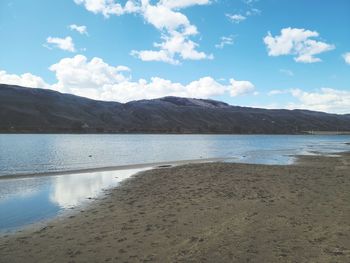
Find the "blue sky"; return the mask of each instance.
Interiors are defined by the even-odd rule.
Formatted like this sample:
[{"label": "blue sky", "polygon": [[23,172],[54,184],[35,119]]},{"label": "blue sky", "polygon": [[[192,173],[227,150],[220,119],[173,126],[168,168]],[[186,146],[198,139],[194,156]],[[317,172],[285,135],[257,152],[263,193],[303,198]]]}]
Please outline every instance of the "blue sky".
[{"label": "blue sky", "polygon": [[0,82],[40,88],[48,88],[63,92],[105,100],[126,101],[170,95],[189,97],[219,99],[234,105],[275,108],[302,108],[339,113],[350,113],[350,1],[346,0],[164,0],[157,1],[137,0],[66,0],[56,1],[34,0],[29,1],[11,0],[1,0],[0,5]]}]

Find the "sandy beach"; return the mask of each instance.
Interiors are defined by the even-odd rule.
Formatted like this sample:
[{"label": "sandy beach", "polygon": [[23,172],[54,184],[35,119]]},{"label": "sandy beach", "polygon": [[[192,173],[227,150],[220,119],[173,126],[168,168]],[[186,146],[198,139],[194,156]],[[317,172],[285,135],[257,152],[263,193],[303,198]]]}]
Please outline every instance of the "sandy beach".
[{"label": "sandy beach", "polygon": [[0,262],[300,262],[350,262],[350,153],[336,157],[304,156],[299,158],[297,164],[277,166],[224,163],[189,164],[175,167],[151,170],[138,175],[126,181],[119,187],[110,191],[87,208],[81,209],[68,217],[51,221],[41,229],[31,229],[0,238]]}]

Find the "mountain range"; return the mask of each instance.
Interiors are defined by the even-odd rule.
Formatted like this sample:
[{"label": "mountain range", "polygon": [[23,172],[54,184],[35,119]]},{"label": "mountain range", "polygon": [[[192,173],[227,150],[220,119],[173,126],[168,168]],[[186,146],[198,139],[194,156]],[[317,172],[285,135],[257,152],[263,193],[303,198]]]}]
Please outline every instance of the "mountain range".
[{"label": "mountain range", "polygon": [[5,133],[211,133],[244,134],[298,134],[313,131],[350,131],[350,114],[343,115],[303,110],[265,109],[233,106],[223,102],[205,99],[197,99],[174,97],[166,97],[157,99],[133,101],[126,103],[122,103],[106,101],[99,101],[73,95],[60,93],[52,90],[28,88],[19,86],[0,84],[0,132]]}]

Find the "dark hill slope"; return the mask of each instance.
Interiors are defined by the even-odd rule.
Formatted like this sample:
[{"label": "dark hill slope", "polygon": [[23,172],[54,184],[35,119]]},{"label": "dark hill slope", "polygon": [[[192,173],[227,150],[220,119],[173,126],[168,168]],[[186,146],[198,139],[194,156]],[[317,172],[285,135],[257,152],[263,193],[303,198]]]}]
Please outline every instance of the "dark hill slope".
[{"label": "dark hill slope", "polygon": [[188,133],[300,133],[304,131],[350,131],[350,115],[340,115],[302,110],[272,110],[232,106],[222,102],[211,100],[205,100],[171,97],[149,100],[135,101],[123,104],[114,102],[97,101],[68,94],[64,94],[50,90],[36,89],[0,84],[0,132],[121,132]]}]

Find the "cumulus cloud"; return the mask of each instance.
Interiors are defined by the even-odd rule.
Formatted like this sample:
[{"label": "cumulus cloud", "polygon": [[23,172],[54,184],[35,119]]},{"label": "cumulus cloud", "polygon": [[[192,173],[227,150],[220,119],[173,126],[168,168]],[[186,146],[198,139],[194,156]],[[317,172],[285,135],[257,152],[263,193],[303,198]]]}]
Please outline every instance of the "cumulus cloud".
[{"label": "cumulus cloud", "polygon": [[173,58],[167,51],[163,50],[156,51],[150,50],[144,50],[140,51],[132,50],[130,53],[131,55],[140,59],[143,61],[158,61],[165,62],[171,64],[178,65],[179,63],[179,61]]},{"label": "cumulus cloud", "polygon": [[215,47],[221,49],[225,47],[227,45],[233,45],[234,43],[234,37],[232,36],[224,36],[220,38],[220,43],[216,44]]},{"label": "cumulus cloud", "polygon": [[122,66],[117,66],[116,68],[118,72],[127,71],[131,71],[131,69],[129,67],[121,65]]},{"label": "cumulus cloud", "polygon": [[[129,68],[123,65],[115,66],[111,66],[100,58],[93,58],[89,61],[84,55],[77,55],[70,58],[65,58],[52,65],[49,69],[56,74],[57,83],[52,84],[48,84],[40,77],[27,73],[20,75],[10,74],[5,71],[0,71],[0,83],[10,84],[36,88],[48,88],[62,92],[88,97],[94,99],[124,102],[141,99],[150,99],[168,96],[174,96],[198,98],[209,98],[221,95],[229,95],[233,97],[249,94],[253,95],[257,94],[254,84],[247,80],[238,80],[231,78],[227,83],[219,82],[210,76],[206,76],[185,84],[174,82],[158,77],[154,77],[149,80],[142,79],[134,80],[131,77]],[[330,88],[324,88],[314,91],[307,91],[299,89],[273,90],[267,94],[271,96],[274,95],[289,94],[296,102],[288,102],[278,107],[293,109],[299,108],[305,109],[338,113],[350,113],[350,91]]]},{"label": "cumulus cloud", "polygon": [[139,8],[135,3],[135,1],[131,0],[126,1],[125,5],[124,6],[119,3],[117,3],[113,0],[74,0],[75,3],[79,5],[83,5],[87,10],[95,14],[99,14],[99,13],[103,14],[103,16],[107,18],[111,15],[115,15],[119,16],[124,14],[126,13],[130,13],[137,12]]},{"label": "cumulus cloud", "polygon": [[207,76],[191,82],[186,85],[157,77],[154,77],[149,81],[142,79],[136,81],[132,81],[130,76],[125,74],[125,66],[112,67],[99,58],[94,58],[88,62],[86,57],[82,55],[77,55],[72,58],[65,58],[50,67],[50,70],[54,72],[58,81],[52,88],[60,91],[102,100],[114,100],[122,102],[126,102],[131,100],[156,98],[166,96],[175,96],[199,98],[207,98],[228,93],[234,96],[245,94],[254,90],[253,84],[248,81],[237,81],[232,79],[229,84],[225,85],[221,84],[212,78]]},{"label": "cumulus cloud", "polygon": [[296,105],[291,103],[289,107],[294,107],[296,106],[300,108],[304,108],[312,110],[331,112],[338,113],[350,113],[350,91],[344,90],[340,90],[329,88],[322,88],[318,91],[314,92],[310,92],[304,91],[300,89],[291,89],[291,95],[298,99],[300,103]]},{"label": "cumulus cloud", "polygon": [[71,52],[75,52],[75,47],[73,41],[73,39],[69,36],[64,38],[52,37],[48,37],[47,40],[47,44],[49,44],[45,47],[50,48],[55,47],[63,50]]},{"label": "cumulus cloud", "polygon": [[344,61],[348,64],[350,64],[350,52],[346,52],[348,53],[343,54]]},{"label": "cumulus cloud", "polygon": [[197,50],[198,44],[191,40],[190,37],[198,34],[196,26],[192,25],[186,15],[180,12],[180,9],[195,5],[203,5],[210,4],[210,0],[161,0],[154,4],[147,0],[138,1],[128,0],[124,6],[112,0],[74,0],[78,4],[83,4],[87,10],[96,14],[101,12],[106,18],[110,15],[122,15],[126,13],[137,13],[149,24],[153,26],[161,32],[161,38],[162,42],[154,44],[155,50],[132,50],[130,54],[144,61],[159,61],[172,64],[180,64],[180,60],[193,60],[212,59],[213,55],[202,52]]},{"label": "cumulus cloud", "polygon": [[305,109],[319,111],[334,113],[350,113],[350,91],[346,90],[342,90],[330,88],[322,88],[318,90],[310,92],[295,88],[296,89],[273,90],[268,93],[271,96],[275,95],[288,94],[292,95],[298,102],[291,102],[281,106],[282,108],[295,109]]},{"label": "cumulus cloud", "polygon": [[5,71],[0,71],[0,83],[5,84],[12,85],[16,85],[33,88],[49,88],[49,85],[40,77],[33,75],[29,73],[25,73],[21,75],[9,74]]},{"label": "cumulus cloud", "polygon": [[322,60],[320,58],[316,57],[316,55],[332,50],[336,47],[330,44],[312,39],[313,38],[319,37],[319,33],[315,31],[306,30],[304,29],[292,28],[288,27],[281,30],[281,34],[273,37],[269,31],[268,34],[264,39],[264,43],[266,44],[268,51],[268,56],[294,55],[294,59],[296,62],[309,63],[319,62]]},{"label": "cumulus cloud", "polygon": [[237,96],[253,93],[255,89],[255,86],[249,81],[239,81],[232,79],[230,79],[230,84],[231,82],[232,87],[230,91],[231,96],[235,97]]},{"label": "cumulus cloud", "polygon": [[103,99],[101,95],[105,86],[127,81],[130,78],[123,73],[127,67],[123,66],[115,67],[109,65],[99,58],[94,58],[88,61],[86,57],[82,55],[77,55],[72,58],[66,58],[62,59],[57,63],[52,65],[49,69],[55,73],[58,82],[52,85],[52,88],[59,91],[88,97],[96,99]]},{"label": "cumulus cloud", "polygon": [[83,25],[79,26],[75,24],[71,24],[70,26],[69,24],[69,29],[73,30],[79,33],[85,35],[83,34],[88,35],[87,28],[87,27]]},{"label": "cumulus cloud", "polygon": [[[46,84],[41,78],[34,76],[31,77],[37,80],[37,84],[32,84],[31,87],[39,87],[44,86],[61,92],[68,93],[100,100],[104,100],[126,102],[133,100],[157,98],[167,96],[175,96],[197,98],[209,98],[215,96],[227,94],[233,96],[237,96],[249,93],[254,91],[254,85],[248,81],[239,81],[231,79],[229,83],[225,84],[220,83],[211,77],[207,76],[201,78],[185,84],[174,82],[158,77],[154,77],[149,80],[142,79],[136,80],[132,80],[129,67],[123,66],[111,66],[99,58],[95,58],[88,60],[84,55],[77,55],[73,57],[61,59],[58,63],[53,64],[49,69],[56,74],[57,82],[51,85]],[[21,76],[12,75],[12,84],[16,84],[26,86],[28,82],[21,82]],[[6,78],[1,77],[3,73],[0,73],[0,81]]]},{"label": "cumulus cloud", "polygon": [[184,85],[180,83],[175,83],[171,81],[157,77],[154,77],[149,81],[141,79],[135,82],[131,81],[128,81],[106,86],[103,94],[101,94],[103,99],[111,98],[118,101],[124,102],[141,99],[150,99],[168,96],[173,96],[197,98],[208,98],[214,96],[225,94],[227,87],[220,84],[210,77],[204,77]]},{"label": "cumulus cloud", "polygon": [[202,52],[197,50],[198,44],[191,40],[190,39],[191,36],[198,34],[197,28],[189,22],[188,18],[183,14],[173,9],[198,4],[206,4],[210,1],[162,1],[155,5],[151,5],[148,0],[144,0],[142,7],[142,14],[145,20],[146,21],[162,31],[161,43],[155,43],[153,46],[159,50],[143,50],[139,51],[133,50],[130,54],[144,61],[160,61],[172,64],[180,64],[180,59],[185,60],[193,60],[212,59],[213,55]]},{"label": "cumulus cloud", "polygon": [[138,51],[134,50],[130,53],[134,56],[139,58],[144,61],[161,61],[166,62],[172,64],[180,64],[179,58],[186,60],[192,60],[211,59],[214,57],[203,52],[196,51],[197,44],[191,40],[187,39],[185,35],[174,30],[170,35],[164,35],[162,38],[163,42],[154,44],[155,48],[156,47],[160,49],[158,51],[150,50],[146,50]]},{"label": "cumulus cloud", "polygon": [[[173,11],[173,10],[163,5],[152,5],[148,3],[144,5],[143,10],[143,15],[146,21],[154,26],[158,29],[162,30],[163,29],[170,31],[175,30],[181,27],[186,28],[190,27],[190,23],[187,17],[183,14],[177,11]],[[197,33],[197,31],[194,32]]]}]

